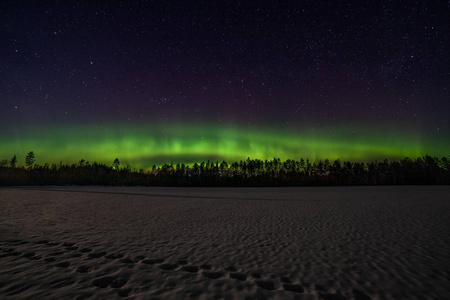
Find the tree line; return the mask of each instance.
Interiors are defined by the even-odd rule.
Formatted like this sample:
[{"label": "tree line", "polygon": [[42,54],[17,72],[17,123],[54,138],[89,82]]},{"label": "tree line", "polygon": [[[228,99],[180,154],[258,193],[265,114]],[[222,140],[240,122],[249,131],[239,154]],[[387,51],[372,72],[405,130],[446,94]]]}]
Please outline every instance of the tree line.
[{"label": "tree line", "polygon": [[331,163],[328,159],[312,162],[307,159],[294,160],[290,159],[283,161],[279,158],[274,158],[269,160],[251,159],[242,160],[229,164],[225,161],[220,162],[203,162],[188,166],[184,164],[165,164],[159,167],[153,166],[151,171],[137,170],[128,165],[123,167],[117,157],[111,165],[95,162],[91,163],[82,159],[76,164],[50,164],[41,165],[35,164],[35,155],[31,150],[27,155],[25,161],[25,167],[16,167],[17,159],[15,155],[10,161],[6,160],[0,161],[0,185],[125,185],[158,186],[244,186],[252,187],[273,186],[318,186],[383,185],[434,184],[450,184],[450,160],[446,157],[439,158],[426,155],[415,159],[405,158],[398,161],[389,161],[355,162],[335,160]]}]

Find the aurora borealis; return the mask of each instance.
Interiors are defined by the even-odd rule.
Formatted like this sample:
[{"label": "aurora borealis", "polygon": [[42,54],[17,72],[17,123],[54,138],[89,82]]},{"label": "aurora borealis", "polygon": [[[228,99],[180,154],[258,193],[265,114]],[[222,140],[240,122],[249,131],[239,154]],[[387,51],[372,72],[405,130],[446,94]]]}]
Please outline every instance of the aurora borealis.
[{"label": "aurora borealis", "polygon": [[441,149],[448,149],[450,142],[434,148],[424,148],[423,144],[432,143],[437,141],[422,141],[416,138],[404,138],[405,134],[386,133],[368,129],[362,129],[357,133],[352,129],[344,128],[334,129],[335,133],[331,134],[332,130],[325,128],[285,133],[268,128],[260,128],[256,130],[242,126],[238,128],[219,128],[206,124],[199,126],[191,126],[184,124],[170,124],[172,125],[139,126],[95,125],[64,128],[56,128],[52,127],[35,129],[29,128],[23,136],[24,140],[15,140],[13,136],[6,137],[10,143],[3,143],[0,149],[3,153],[10,149],[35,149],[35,153],[41,154],[39,160],[45,162],[71,161],[76,162],[83,158],[92,162],[100,157],[102,162],[111,162],[117,157],[137,168],[149,168],[152,164],[175,163],[182,162],[186,163],[201,162],[206,158],[213,161],[238,161],[247,157],[293,159],[307,158],[313,161],[323,159],[359,160],[410,157],[417,157],[430,152],[445,156]]},{"label": "aurora borealis", "polygon": [[78,3],[37,4],[31,1],[20,4],[7,0],[1,4],[0,29],[2,44],[0,63],[0,159],[9,159],[16,154],[22,166],[27,152],[34,151],[37,163],[76,163],[81,159],[111,164],[116,157],[125,165],[146,169],[164,163],[191,163],[209,160],[230,162],[247,158],[318,159],[361,161],[392,159],[429,155],[442,157],[450,155],[450,97],[449,93],[450,73],[449,47],[450,5],[444,1],[423,1],[413,4],[403,4],[384,1],[373,3],[346,3],[303,1],[278,3],[262,1],[244,3],[235,1],[190,3],[175,1],[128,2],[118,5]]}]

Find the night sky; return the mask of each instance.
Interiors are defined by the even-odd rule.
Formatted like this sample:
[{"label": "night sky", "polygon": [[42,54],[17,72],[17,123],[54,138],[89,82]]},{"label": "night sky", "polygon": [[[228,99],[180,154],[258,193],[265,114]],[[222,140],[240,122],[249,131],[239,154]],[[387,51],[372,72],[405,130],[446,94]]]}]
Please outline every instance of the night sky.
[{"label": "night sky", "polygon": [[16,154],[21,166],[28,151],[34,150],[37,163],[76,163],[81,159],[111,164],[115,157],[135,168],[146,168],[163,163],[189,163],[224,159],[229,162],[246,158],[317,159],[364,161],[422,156],[426,154],[441,157],[450,155],[450,2],[437,1],[128,1],[119,2],[76,1],[2,1],[0,13],[0,159],[9,159]]}]

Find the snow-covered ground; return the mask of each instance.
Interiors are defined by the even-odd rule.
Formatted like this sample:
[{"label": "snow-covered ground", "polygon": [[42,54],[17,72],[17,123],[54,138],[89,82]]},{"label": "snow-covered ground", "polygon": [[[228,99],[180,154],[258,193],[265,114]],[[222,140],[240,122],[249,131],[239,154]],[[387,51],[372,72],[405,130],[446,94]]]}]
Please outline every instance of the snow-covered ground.
[{"label": "snow-covered ground", "polygon": [[0,299],[109,299],[126,297],[130,299],[184,299],[189,298],[212,299],[218,298],[233,299],[401,299],[444,299],[450,295],[450,186],[419,186],[381,187],[277,188],[155,188],[133,187],[34,187],[0,188]]}]

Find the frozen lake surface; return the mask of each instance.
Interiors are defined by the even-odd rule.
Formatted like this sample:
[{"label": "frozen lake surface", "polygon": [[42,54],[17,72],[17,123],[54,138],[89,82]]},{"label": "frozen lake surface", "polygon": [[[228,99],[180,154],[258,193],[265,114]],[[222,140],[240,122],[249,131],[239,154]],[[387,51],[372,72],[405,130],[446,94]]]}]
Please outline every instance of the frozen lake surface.
[{"label": "frozen lake surface", "polygon": [[157,188],[135,187],[69,187],[28,187],[0,188],[0,299],[112,299],[116,298],[137,299],[240,298],[245,299],[443,299],[450,296],[450,186],[338,187],[292,188]]}]

